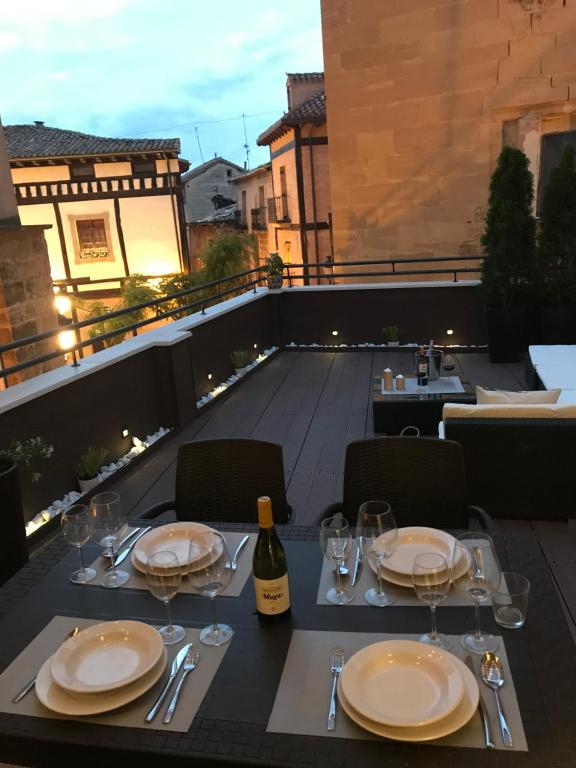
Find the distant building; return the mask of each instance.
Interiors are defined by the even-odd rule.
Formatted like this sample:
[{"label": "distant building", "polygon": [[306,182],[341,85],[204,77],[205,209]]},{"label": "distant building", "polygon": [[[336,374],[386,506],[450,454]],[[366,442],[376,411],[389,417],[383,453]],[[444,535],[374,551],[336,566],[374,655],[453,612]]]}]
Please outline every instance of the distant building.
[{"label": "distant building", "polygon": [[182,174],[182,182],[186,223],[192,223],[211,215],[217,208],[221,208],[231,205],[235,200],[234,189],[232,185],[233,179],[244,173],[244,169],[232,162],[220,157],[216,157]]},{"label": "distant building", "polygon": [[223,231],[236,231],[237,211],[236,202],[232,204],[218,209],[209,215],[205,217],[187,225],[189,242],[189,247],[191,263],[191,270],[195,271],[200,268],[199,257],[203,250]]},{"label": "distant building", "polygon": [[[20,218],[23,225],[51,225],[45,232],[53,281],[87,278],[94,282],[125,277],[135,273],[153,276],[188,270],[189,264],[180,182],[181,172],[189,167],[187,161],[179,159],[180,143],[178,139],[135,139],[105,138],[52,127],[37,122],[30,125],[7,125],[4,130]],[[99,288],[118,287],[118,283],[100,283]]]},{"label": "distant building", "polygon": [[[269,244],[272,250],[278,251],[285,262],[311,264],[325,262],[332,260],[330,186],[328,156],[328,141],[323,73],[287,74],[288,112],[258,137],[257,144],[270,147],[272,194],[267,200],[267,209],[269,229]],[[310,277],[314,277],[316,270],[310,270]]]},{"label": "distant building", "polygon": [[274,197],[272,179],[271,162],[263,164],[235,179],[236,197],[237,204],[236,219],[237,226],[253,235],[257,243],[259,262],[263,263],[271,251],[278,251],[278,245],[275,239],[276,227],[270,223],[268,212],[268,201]]}]

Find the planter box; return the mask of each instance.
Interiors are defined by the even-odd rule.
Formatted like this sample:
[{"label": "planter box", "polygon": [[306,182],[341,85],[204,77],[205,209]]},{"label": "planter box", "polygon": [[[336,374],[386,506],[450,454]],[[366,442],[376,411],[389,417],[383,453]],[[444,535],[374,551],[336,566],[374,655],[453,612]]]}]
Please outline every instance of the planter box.
[{"label": "planter box", "polygon": [[527,349],[527,310],[523,307],[510,307],[504,308],[486,307],[485,313],[488,337],[489,356],[492,363],[519,362]]}]

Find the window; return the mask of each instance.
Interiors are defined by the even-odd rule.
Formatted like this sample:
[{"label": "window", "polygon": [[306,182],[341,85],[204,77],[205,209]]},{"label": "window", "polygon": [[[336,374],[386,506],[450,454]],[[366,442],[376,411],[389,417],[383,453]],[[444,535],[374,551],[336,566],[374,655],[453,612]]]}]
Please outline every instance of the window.
[{"label": "window", "polygon": [[551,172],[559,163],[562,157],[565,147],[569,145],[576,149],[576,131],[565,131],[556,133],[544,134],[541,139],[540,168],[537,196],[537,213],[540,214],[544,191],[550,180]]},{"label": "window", "polygon": [[70,168],[70,173],[71,179],[91,179],[95,178],[94,163],[73,163]]},{"label": "window", "polygon": [[230,179],[232,174],[231,169],[227,169],[226,172],[227,178]]},{"label": "window", "polygon": [[154,159],[138,159],[132,161],[132,171],[134,176],[145,176],[156,175],[156,163]]},{"label": "window", "polygon": [[75,247],[75,265],[115,261],[111,245],[109,219],[108,212],[94,215],[69,216]]}]

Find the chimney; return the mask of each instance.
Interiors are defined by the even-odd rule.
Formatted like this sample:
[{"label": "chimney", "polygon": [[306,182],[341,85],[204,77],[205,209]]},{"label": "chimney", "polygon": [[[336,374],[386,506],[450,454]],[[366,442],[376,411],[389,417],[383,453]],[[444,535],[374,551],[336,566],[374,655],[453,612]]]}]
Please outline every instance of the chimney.
[{"label": "chimney", "polygon": [[34,125],[39,126],[44,126],[44,121],[35,120],[34,123]]}]

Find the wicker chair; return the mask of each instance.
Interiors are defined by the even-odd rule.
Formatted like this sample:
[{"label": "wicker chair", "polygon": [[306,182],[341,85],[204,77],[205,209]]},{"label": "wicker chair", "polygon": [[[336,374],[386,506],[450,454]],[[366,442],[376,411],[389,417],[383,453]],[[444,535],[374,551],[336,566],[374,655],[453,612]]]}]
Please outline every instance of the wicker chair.
[{"label": "wicker chair", "polygon": [[349,443],[345,461],[343,502],[331,505],[323,512],[320,519],[340,512],[351,525],[355,525],[360,504],[367,500],[380,499],[390,503],[399,526],[419,525],[440,528],[469,528],[469,518],[475,518],[483,528],[493,528],[492,520],[484,510],[468,504],[464,463],[461,446],[456,442],[431,438],[399,437],[383,437]]},{"label": "wicker chair", "polygon": [[285,523],[289,520],[291,509],[286,500],[282,448],[278,444],[250,439],[219,439],[184,443],[180,446],[177,461],[175,488],[175,499],[156,504],[140,515],[138,519],[151,519],[168,510],[174,510],[178,521],[257,522],[257,498],[266,494],[271,497],[275,523]]}]

